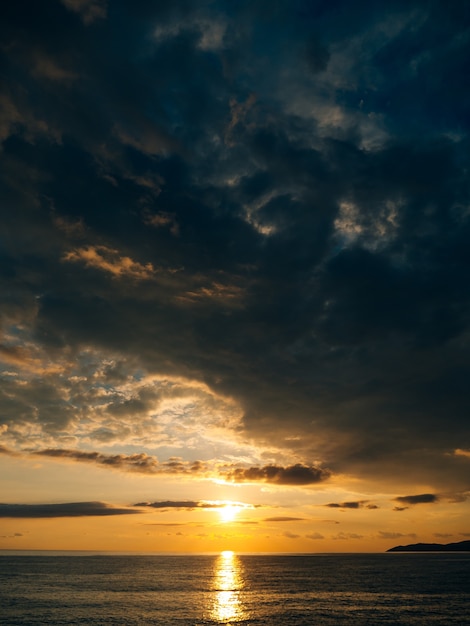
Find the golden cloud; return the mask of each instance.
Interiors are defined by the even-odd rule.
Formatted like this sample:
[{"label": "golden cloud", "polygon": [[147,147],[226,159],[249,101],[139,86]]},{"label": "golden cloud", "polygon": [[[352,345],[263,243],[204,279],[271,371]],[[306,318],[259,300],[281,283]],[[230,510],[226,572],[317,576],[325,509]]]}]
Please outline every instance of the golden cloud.
[{"label": "golden cloud", "polygon": [[139,280],[146,280],[151,278],[154,274],[155,270],[152,264],[148,263],[144,265],[134,260],[127,256],[120,255],[119,251],[105,246],[86,246],[68,252],[64,255],[63,260],[71,262],[79,262],[84,263],[86,267],[93,268],[109,273],[114,277],[119,278],[127,277]]}]

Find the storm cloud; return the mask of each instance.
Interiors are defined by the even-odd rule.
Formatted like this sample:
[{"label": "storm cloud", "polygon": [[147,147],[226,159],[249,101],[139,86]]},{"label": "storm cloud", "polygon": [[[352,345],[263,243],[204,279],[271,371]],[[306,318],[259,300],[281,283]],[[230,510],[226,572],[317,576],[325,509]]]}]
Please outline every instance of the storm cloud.
[{"label": "storm cloud", "polygon": [[[20,0],[2,3],[0,24],[2,77],[0,134],[2,162],[0,177],[1,226],[0,271],[0,445],[9,450],[35,449],[40,456],[144,473],[204,474],[207,462],[228,481],[309,487],[338,475],[401,485],[390,493],[412,492],[415,483],[440,492],[468,489],[470,262],[469,122],[470,88],[466,77],[470,46],[468,3],[458,2],[278,2],[267,12],[266,3],[161,1]],[[429,502],[426,495],[396,498],[402,505]]]}]

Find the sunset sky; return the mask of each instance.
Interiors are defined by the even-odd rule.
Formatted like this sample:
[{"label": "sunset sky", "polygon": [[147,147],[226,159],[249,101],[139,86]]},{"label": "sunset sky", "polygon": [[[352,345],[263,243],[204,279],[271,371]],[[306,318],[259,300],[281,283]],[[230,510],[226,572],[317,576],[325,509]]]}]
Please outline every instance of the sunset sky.
[{"label": "sunset sky", "polygon": [[0,12],[0,220],[0,549],[174,551],[382,552],[395,545],[422,541],[446,543],[470,539],[470,139],[470,3],[465,0],[358,0],[19,0],[3,2]]}]

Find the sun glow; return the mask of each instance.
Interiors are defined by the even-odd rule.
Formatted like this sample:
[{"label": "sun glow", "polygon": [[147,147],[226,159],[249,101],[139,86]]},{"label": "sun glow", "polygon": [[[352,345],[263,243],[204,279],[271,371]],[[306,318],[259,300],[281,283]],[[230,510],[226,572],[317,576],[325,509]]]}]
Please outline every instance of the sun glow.
[{"label": "sun glow", "polygon": [[220,516],[222,522],[231,522],[235,520],[238,514],[243,508],[239,505],[233,503],[229,503],[224,506],[220,508],[219,512]]},{"label": "sun glow", "polygon": [[231,550],[225,550],[220,553],[221,559],[230,560],[232,560],[234,556],[234,552]]}]

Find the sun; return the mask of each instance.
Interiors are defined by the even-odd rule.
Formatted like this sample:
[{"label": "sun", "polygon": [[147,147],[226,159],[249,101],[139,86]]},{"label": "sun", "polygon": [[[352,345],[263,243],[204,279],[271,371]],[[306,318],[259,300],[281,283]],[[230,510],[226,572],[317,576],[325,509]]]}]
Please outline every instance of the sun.
[{"label": "sun", "polygon": [[242,508],[242,507],[236,504],[232,503],[228,503],[219,509],[219,513],[221,521],[225,523],[234,521]]}]

